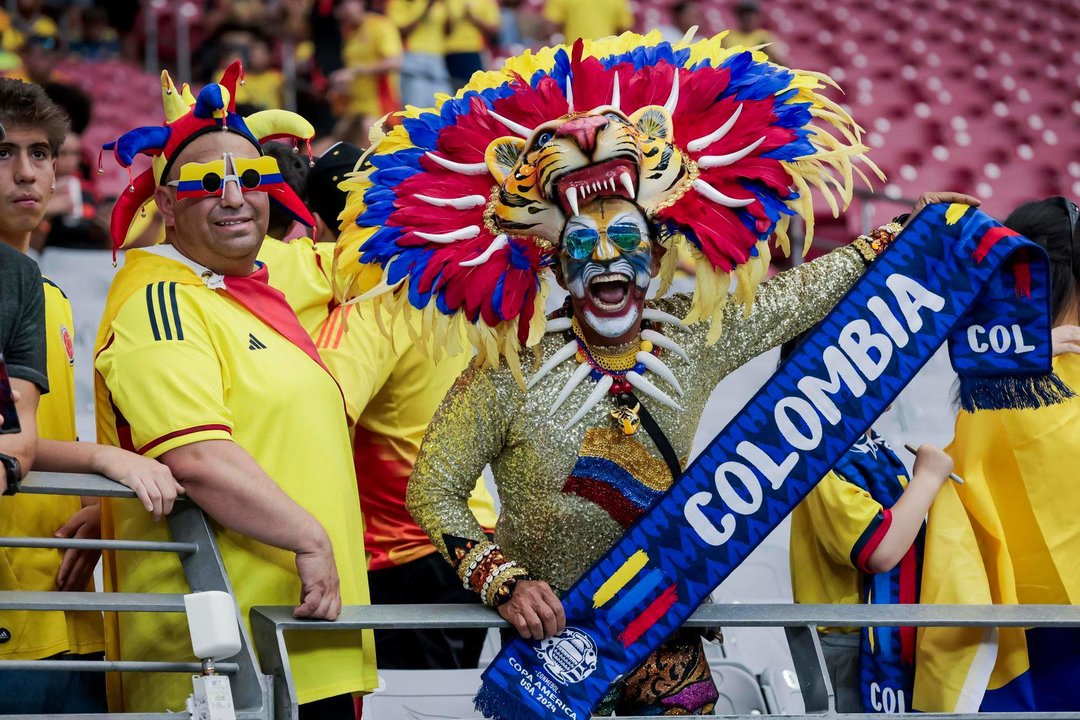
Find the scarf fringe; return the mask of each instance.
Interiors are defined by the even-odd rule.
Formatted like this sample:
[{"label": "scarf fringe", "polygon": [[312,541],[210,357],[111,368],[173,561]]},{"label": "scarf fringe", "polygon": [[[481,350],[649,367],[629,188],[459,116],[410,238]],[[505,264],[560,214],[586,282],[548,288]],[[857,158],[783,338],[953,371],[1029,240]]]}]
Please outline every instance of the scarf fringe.
[{"label": "scarf fringe", "polygon": [[538,720],[538,717],[529,705],[523,702],[521,698],[506,692],[494,682],[484,682],[474,699],[474,708],[486,718],[494,720]]},{"label": "scarf fringe", "polygon": [[1017,377],[960,376],[959,385],[959,398],[961,406],[965,411],[1012,409],[1033,409],[1061,403],[1076,396],[1075,392],[1054,373],[1050,372],[1044,375]]}]

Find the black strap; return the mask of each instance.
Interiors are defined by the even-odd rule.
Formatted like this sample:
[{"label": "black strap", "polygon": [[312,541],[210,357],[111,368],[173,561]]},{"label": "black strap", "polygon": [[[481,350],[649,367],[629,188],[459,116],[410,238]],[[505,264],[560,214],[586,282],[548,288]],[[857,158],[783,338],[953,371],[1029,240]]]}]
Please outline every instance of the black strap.
[{"label": "black strap", "polygon": [[638,415],[642,425],[660,452],[672,476],[673,482],[678,480],[682,473],[682,468],[675,450],[666,436],[649,412],[645,405],[631,392],[620,393],[618,400],[621,404],[631,407],[639,405]]}]

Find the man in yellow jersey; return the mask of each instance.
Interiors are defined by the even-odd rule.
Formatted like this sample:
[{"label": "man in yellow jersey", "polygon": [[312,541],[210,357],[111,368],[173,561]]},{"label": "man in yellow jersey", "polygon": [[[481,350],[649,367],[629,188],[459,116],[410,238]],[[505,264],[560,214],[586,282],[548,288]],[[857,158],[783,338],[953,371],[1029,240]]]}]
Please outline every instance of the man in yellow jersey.
[{"label": "man in yellow jersey", "polygon": [[739,0],[734,9],[736,24],[721,42],[724,47],[754,47],[762,45],[769,45],[762,50],[767,53],[770,61],[779,64],[786,64],[782,49],[778,46],[775,35],[761,25],[761,8],[759,0]]},{"label": "man in yellow jersey", "polygon": [[[435,362],[417,347],[407,329],[384,314],[379,322],[373,315],[376,311],[371,303],[334,309],[316,341],[325,362],[337,379],[345,396],[350,424],[354,426],[354,460],[365,523],[364,536],[372,604],[477,603],[476,595],[464,589],[450,565],[443,559],[405,507],[406,487],[423,435],[443,397],[471,359],[464,353]],[[477,667],[486,632],[482,630],[394,630],[375,633],[380,668],[389,669],[447,669]],[[344,208],[346,195],[338,186],[360,158],[360,149],[341,142],[322,156],[309,174],[307,190],[312,209],[337,232],[336,219]],[[496,522],[493,499],[480,478],[473,490],[468,505],[481,526],[491,532]],[[392,331],[388,338],[382,328]]]},{"label": "man in yellow jersey", "polygon": [[[262,243],[257,259],[267,265],[270,285],[282,292],[308,334],[314,339],[325,323],[334,305],[332,289],[329,280],[333,259],[333,234],[313,231],[314,236],[331,242],[316,243],[311,237],[303,237],[284,242],[294,223],[293,215],[272,204],[270,208],[266,240]],[[307,157],[294,152],[290,146],[277,142],[268,142],[263,147],[263,153],[277,160],[284,181],[299,196],[303,195],[309,169]]]},{"label": "man in yellow jersey", "polygon": [[446,64],[454,91],[465,85],[474,73],[484,69],[483,52],[488,48],[488,39],[493,38],[498,34],[501,24],[501,17],[498,3],[494,0],[448,0],[449,28],[446,40]]},{"label": "man in yellow jersey", "polygon": [[338,4],[334,11],[342,27],[342,58],[344,66],[333,74],[330,79],[335,91],[347,98],[343,117],[334,134],[357,145],[367,145],[369,128],[385,114],[401,109],[400,73],[403,49],[400,34],[396,25],[383,14],[368,11],[365,0],[349,0]]},{"label": "man in yellow jersey", "polygon": [[546,0],[542,15],[549,25],[548,29],[551,34],[562,33],[565,43],[572,44],[579,38],[596,39],[619,34],[632,28],[634,19],[628,0]]},{"label": "man in yellow jersey", "polygon": [[[162,73],[165,126],[135,129],[109,145],[120,162],[129,166],[138,152],[154,157],[153,166],[134,181],[132,198],[113,212],[114,241],[122,241],[139,207],[153,198],[166,226],[166,244],[144,251],[130,251],[110,290],[96,348],[98,430],[104,442],[134,448],[167,464],[190,496],[217,523],[217,541],[245,620],[252,605],[297,604],[296,616],[335,620],[343,604],[364,604],[368,599],[361,519],[342,395],[283,294],[267,283],[267,266],[255,260],[265,235],[269,202],[276,201],[310,220],[294,192],[283,183],[274,159],[261,156],[260,139],[285,135],[311,138],[311,125],[291,112],[268,111],[242,119],[232,99],[241,72],[237,65],[194,97]],[[373,645],[368,632],[295,633],[289,639],[290,661],[304,719],[353,719],[353,695],[376,686]],[[115,627],[121,659],[191,659],[182,617],[124,614]],[[179,560],[171,555],[126,553],[109,559],[106,576],[115,588],[128,591],[186,592]],[[121,697],[109,698],[128,711],[146,712],[181,707],[191,689],[189,677],[125,674]],[[168,529],[133,512],[127,502],[109,503],[106,525],[115,537],[164,540]]]},{"label": "man in yellow jersey", "polygon": [[445,50],[447,14],[447,0],[389,0],[386,7],[387,15],[399,30],[405,50],[401,63],[401,97],[403,105],[423,107],[433,104],[435,94],[450,92],[450,83],[444,58]]},{"label": "man in yellow jersey", "polygon": [[[104,474],[138,489],[147,509],[160,514],[169,510],[179,488],[164,465],[117,448],[76,442],[74,403],[74,343],[71,305],[60,288],[44,277],[45,328],[49,393],[41,397],[36,410],[37,446],[34,469]],[[64,113],[36,85],[0,78],[0,121],[8,131],[0,147],[0,193],[11,203],[0,214],[0,242],[19,252],[28,253],[31,233],[42,220],[54,184],[56,155],[69,127]],[[104,647],[101,613],[6,611],[0,615],[0,658],[9,660],[66,659],[99,659]],[[96,712],[105,710],[103,675],[81,672],[0,672],[0,714]],[[71,496],[21,495],[0,504],[0,536],[99,538],[101,511],[96,499]],[[88,589],[99,555],[95,550],[1,549],[0,590],[45,591],[80,591]]]}]

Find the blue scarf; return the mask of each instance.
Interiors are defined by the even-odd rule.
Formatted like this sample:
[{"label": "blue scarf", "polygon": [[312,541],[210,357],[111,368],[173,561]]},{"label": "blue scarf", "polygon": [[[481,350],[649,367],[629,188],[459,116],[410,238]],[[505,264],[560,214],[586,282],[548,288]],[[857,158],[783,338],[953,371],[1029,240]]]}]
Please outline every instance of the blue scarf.
[{"label": "blue scarf", "polygon": [[488,717],[504,720],[585,720],[613,683],[641,664],[759,544],[861,436],[944,342],[949,341],[952,362],[960,377],[961,403],[967,408],[1040,407],[1072,395],[1051,370],[1048,262],[1042,250],[977,210],[960,205],[931,205],[924,209],[675,483],[563,597],[568,627],[561,635],[540,642],[518,638],[507,644],[485,672],[475,707]]},{"label": "blue scarf", "polygon": [[[890,508],[898,501],[905,488],[899,478],[908,474],[905,466],[880,436],[872,430],[870,436],[859,440],[840,459],[832,470],[843,480],[864,490],[884,508],[871,523],[853,549],[851,555],[852,563],[863,572],[863,601],[873,604],[917,603],[926,524],[899,563],[891,571],[874,574],[865,569],[866,561],[888,530],[891,520]],[[861,631],[860,672],[860,689],[864,711],[868,713],[906,713],[910,707],[914,680],[915,627],[862,627]]]}]

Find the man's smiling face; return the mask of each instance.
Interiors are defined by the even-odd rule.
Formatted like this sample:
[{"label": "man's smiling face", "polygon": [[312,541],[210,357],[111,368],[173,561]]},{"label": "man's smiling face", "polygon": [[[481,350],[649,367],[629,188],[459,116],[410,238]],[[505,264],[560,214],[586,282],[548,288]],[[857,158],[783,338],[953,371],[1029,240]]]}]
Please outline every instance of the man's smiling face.
[{"label": "man's smiling face", "polygon": [[[170,240],[184,255],[220,274],[249,274],[265,236],[269,209],[269,196],[264,192],[242,192],[235,182],[226,182],[220,195],[191,199],[177,200],[175,188],[163,185],[158,190],[157,200],[166,226],[170,231]],[[165,180],[177,180],[182,164],[219,161],[229,152],[236,158],[256,158],[260,156],[258,149],[248,140],[233,132],[210,132],[192,141],[174,161]]]}]

